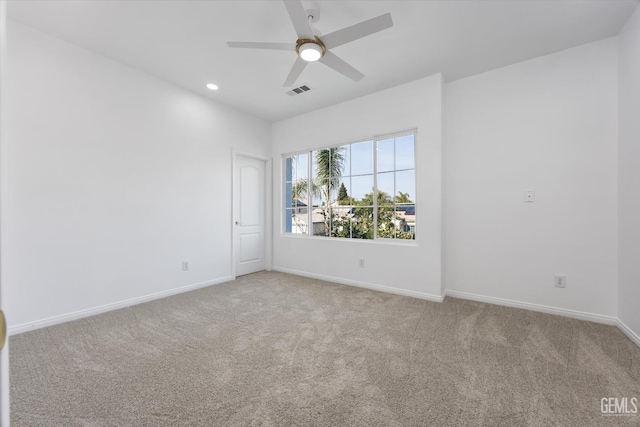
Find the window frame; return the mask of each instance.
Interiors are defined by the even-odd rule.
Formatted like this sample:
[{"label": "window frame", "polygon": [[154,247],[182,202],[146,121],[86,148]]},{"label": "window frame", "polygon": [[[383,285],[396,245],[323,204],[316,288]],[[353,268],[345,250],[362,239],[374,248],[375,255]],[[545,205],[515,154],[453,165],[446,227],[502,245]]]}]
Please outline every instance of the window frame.
[{"label": "window frame", "polygon": [[[377,159],[378,145],[380,141],[413,135],[413,143],[414,157],[413,168],[396,169],[396,155],[394,143],[394,166],[393,170],[382,172],[393,172],[414,171],[414,186],[415,192],[413,205],[416,212],[418,212],[418,171],[417,165],[418,149],[417,145],[418,133],[416,128],[397,132],[358,139],[353,141],[284,153],[281,156],[281,175],[280,184],[282,189],[280,205],[281,225],[281,236],[295,238],[307,238],[336,241],[349,241],[373,243],[379,244],[383,243],[416,246],[419,239],[419,220],[416,214],[413,239],[402,239],[378,236],[378,199],[377,195],[378,187],[378,169]],[[287,196],[286,163],[287,158],[307,154],[307,178],[309,187],[313,177],[313,152],[318,151],[348,146],[372,140],[373,160],[372,174],[373,182],[373,233],[373,239],[350,238],[316,235],[312,234],[312,222],[313,208],[312,196],[309,195],[307,202],[307,228],[306,233],[294,233],[286,231],[286,213],[287,209],[286,200]],[[352,175],[353,163],[350,157],[349,166],[349,180],[355,176],[367,176],[370,174],[362,174]],[[397,184],[394,179],[394,192]],[[395,192],[392,197],[396,196]]]}]

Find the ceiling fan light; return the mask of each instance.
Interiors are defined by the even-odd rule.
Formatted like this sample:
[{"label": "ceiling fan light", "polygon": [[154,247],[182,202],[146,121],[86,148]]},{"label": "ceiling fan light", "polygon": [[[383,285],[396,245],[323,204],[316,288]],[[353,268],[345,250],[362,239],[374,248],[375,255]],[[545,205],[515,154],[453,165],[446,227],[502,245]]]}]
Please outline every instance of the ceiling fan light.
[{"label": "ceiling fan light", "polygon": [[322,57],[323,53],[322,47],[315,43],[304,43],[299,47],[298,51],[301,58],[306,61],[311,62],[319,60]]}]

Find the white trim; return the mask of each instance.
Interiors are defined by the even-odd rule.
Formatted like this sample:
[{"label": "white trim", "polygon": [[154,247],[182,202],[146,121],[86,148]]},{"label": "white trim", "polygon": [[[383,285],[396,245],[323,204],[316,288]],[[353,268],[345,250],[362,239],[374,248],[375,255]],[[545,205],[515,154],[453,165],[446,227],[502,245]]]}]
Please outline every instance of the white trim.
[{"label": "white trim", "polygon": [[[414,127],[406,130],[359,138],[353,139],[349,141],[338,143],[333,143],[329,145],[323,145],[297,151],[281,153],[281,157],[286,157],[309,153],[311,152],[325,149],[336,148],[346,145],[355,144],[377,140],[381,140],[409,135],[413,133],[413,134],[417,135],[418,127]],[[363,175],[370,175],[368,174],[360,174]]]},{"label": "white trim", "polygon": [[232,280],[231,276],[225,276],[220,278],[184,286],[143,296],[95,307],[57,316],[47,318],[19,325],[11,326],[8,330],[8,335],[14,335],[32,330],[54,325],[91,316],[114,310],[131,306],[174,295],[202,288],[227,282]]},{"label": "white trim", "polygon": [[621,320],[618,318],[617,320],[616,318],[616,323],[619,329],[632,341],[639,347],[640,347],[640,336],[637,334],[630,328]]},{"label": "white trim", "polygon": [[239,191],[236,177],[238,156],[254,159],[264,162],[264,193],[265,201],[263,222],[264,220],[264,247],[265,271],[271,271],[272,267],[272,250],[273,246],[272,237],[272,226],[273,220],[272,211],[273,209],[272,204],[273,192],[272,183],[273,181],[272,162],[271,158],[258,154],[232,148],[232,169],[231,220],[231,280],[235,280],[237,276],[236,250],[238,243],[235,222],[237,216],[235,198]]},{"label": "white trim", "polygon": [[231,202],[231,216],[229,220],[231,236],[230,256],[230,263],[231,279],[236,280],[236,231],[235,222],[236,214],[235,197],[238,191],[237,186],[239,185],[236,181],[237,157],[236,149],[232,147],[231,154],[231,160],[232,164],[231,171],[231,183],[232,187],[230,204]]},{"label": "white trim", "polygon": [[240,150],[233,148],[232,147],[232,151],[234,155],[235,156],[240,156],[247,157],[266,162],[270,160],[270,158],[269,157],[258,154],[252,152]]},{"label": "white trim", "polygon": [[446,295],[435,295],[385,286],[335,277],[296,270],[275,266],[273,266],[273,270],[284,273],[320,280],[368,289],[405,296],[436,302],[443,302]]},{"label": "white trim", "polygon": [[265,231],[265,267],[266,271],[271,271],[273,262],[273,162],[270,158],[265,161]]},{"label": "white trim", "polygon": [[[6,293],[7,283],[6,276],[7,232],[9,228],[7,223],[8,177],[8,151],[7,128],[7,97],[6,93],[8,86],[6,77],[8,72],[7,59],[7,2],[3,0],[0,3],[0,309],[7,308]],[[10,426],[10,396],[9,341],[7,337],[4,349],[0,353],[0,425],[6,427]]]},{"label": "white trim", "polygon": [[321,236],[319,235],[315,236],[299,233],[288,233],[284,232],[280,237],[284,238],[303,239],[307,239],[321,241],[329,241],[352,242],[362,244],[388,245],[395,246],[419,247],[417,240],[384,238],[370,239],[346,238],[342,238],[326,236]]},{"label": "white trim", "polygon": [[561,308],[500,298],[484,296],[470,293],[456,291],[446,290],[444,294],[448,297],[470,300],[487,303],[523,309],[550,314],[611,325],[616,325],[617,320],[615,317],[596,314]]}]

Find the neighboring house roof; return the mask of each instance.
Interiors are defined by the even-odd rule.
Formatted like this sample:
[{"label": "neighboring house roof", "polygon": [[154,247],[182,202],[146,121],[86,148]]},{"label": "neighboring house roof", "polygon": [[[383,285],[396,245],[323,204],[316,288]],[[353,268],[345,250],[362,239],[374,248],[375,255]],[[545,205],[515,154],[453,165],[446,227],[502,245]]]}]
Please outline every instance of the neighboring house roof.
[{"label": "neighboring house roof", "polygon": [[[312,211],[312,223],[315,224],[320,223],[324,223],[324,216],[321,209],[316,209]],[[308,216],[305,212],[305,214],[298,215],[297,214],[295,218],[298,223],[302,223],[307,224],[308,220]]]},{"label": "neighboring house roof", "polygon": [[396,205],[396,209],[399,213],[402,212],[403,214],[410,215],[414,215],[415,217],[415,204],[398,204]]}]

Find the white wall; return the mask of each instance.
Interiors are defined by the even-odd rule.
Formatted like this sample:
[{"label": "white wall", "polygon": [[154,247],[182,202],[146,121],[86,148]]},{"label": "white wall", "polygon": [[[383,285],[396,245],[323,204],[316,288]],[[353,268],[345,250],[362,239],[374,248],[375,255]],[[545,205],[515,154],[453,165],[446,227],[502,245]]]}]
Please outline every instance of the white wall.
[{"label": "white wall", "polygon": [[[7,318],[13,330],[48,319],[163,292],[171,292],[181,287],[229,279],[231,272],[231,147],[270,156],[271,124],[225,107],[120,64],[12,22],[9,27],[8,158],[8,184],[6,278]],[[191,271],[181,272],[181,260],[191,261]]]},{"label": "white wall", "polygon": [[638,7],[619,36],[619,209],[619,277],[618,300],[618,317],[635,335],[636,342],[640,345],[640,147],[640,7]]},{"label": "white wall", "polygon": [[[274,256],[273,263],[274,269],[325,278],[345,283],[371,287],[426,298],[438,299],[443,291],[441,283],[441,164],[442,122],[442,80],[440,74],[306,114],[273,124],[274,188]],[[282,235],[282,154],[354,141],[369,137],[396,132],[409,129],[417,129],[416,143],[417,185],[417,245],[411,245],[313,237],[288,236]],[[366,268],[358,267],[358,258],[366,258]]]},{"label": "white wall", "polygon": [[[13,331],[80,311],[91,310],[181,288],[228,279],[231,273],[231,148],[274,156],[274,268],[436,300],[446,287],[458,296],[474,295],[590,313],[603,318],[617,315],[637,333],[640,327],[635,301],[639,301],[638,238],[640,234],[638,187],[638,101],[638,10],[620,37],[620,284],[617,298],[617,153],[618,112],[617,39],[608,39],[453,82],[444,87],[446,135],[444,188],[442,174],[443,85],[440,74],[271,125],[84,50],[12,22],[9,28],[9,137],[6,282],[7,314]],[[419,234],[417,245],[293,237],[281,235],[281,154],[411,129],[418,128],[417,145]],[[441,189],[445,188],[445,267],[442,271]],[[553,288],[553,274],[567,275],[567,289]],[[523,204],[523,189],[536,189],[536,203]],[[190,272],[179,271],[183,258],[192,263]],[[358,268],[358,258],[367,258],[367,267]]]},{"label": "white wall", "polygon": [[[445,268],[447,292],[461,296],[476,295],[587,313],[605,317],[599,320],[613,321],[616,314],[617,253],[617,39],[611,38],[520,63],[449,83],[445,87],[446,142],[444,155],[445,183]],[[567,275],[566,289],[554,288],[554,274]],[[536,189],[535,203],[524,203],[524,189]]]}]

